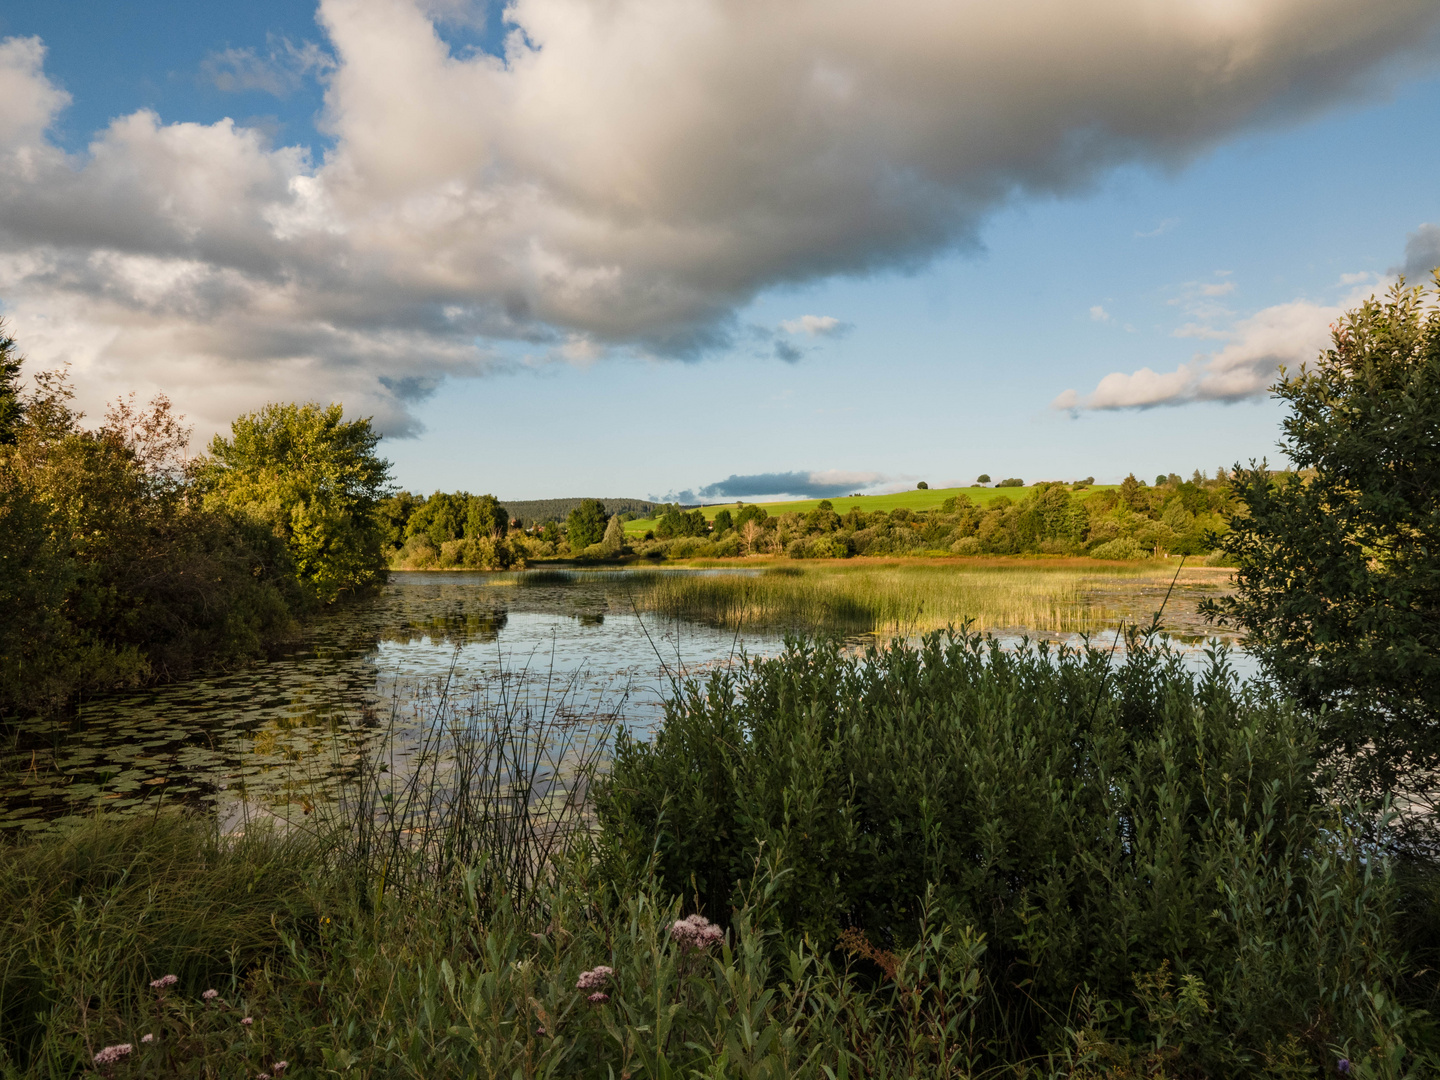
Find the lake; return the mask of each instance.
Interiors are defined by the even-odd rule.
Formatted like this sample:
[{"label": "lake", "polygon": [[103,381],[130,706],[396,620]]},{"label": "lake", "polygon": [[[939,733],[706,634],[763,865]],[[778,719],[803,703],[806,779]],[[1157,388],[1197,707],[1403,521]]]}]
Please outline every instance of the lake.
[{"label": "lake", "polygon": [[[642,737],[662,718],[664,700],[676,679],[782,648],[783,635],[776,630],[727,628],[647,613],[643,597],[658,574],[733,575],[737,570],[486,573],[396,572],[379,596],[316,621],[294,646],[244,670],[83,701],[72,722],[22,723],[4,759],[5,788],[0,794],[0,827],[30,831],[66,825],[100,809],[143,814],[177,802],[212,808],[227,829],[258,815],[292,819],[336,798],[347,783],[386,754],[385,766],[400,773],[444,701],[448,716],[542,715],[602,741],[621,722]],[[1090,582],[1086,596],[1097,612],[1144,614],[1158,606],[1169,579],[1153,576]],[[1213,587],[1202,580],[1179,590],[1165,611],[1180,646],[1199,664],[1203,628],[1194,615],[1195,602]],[[1003,640],[1018,645],[1025,627],[996,630]],[[1075,634],[1032,632],[1032,636],[1074,641]],[[1252,669],[1241,653],[1233,658],[1243,675]],[[859,647],[873,639],[853,634],[847,641]],[[1108,647],[1114,635],[1092,638]]]}]

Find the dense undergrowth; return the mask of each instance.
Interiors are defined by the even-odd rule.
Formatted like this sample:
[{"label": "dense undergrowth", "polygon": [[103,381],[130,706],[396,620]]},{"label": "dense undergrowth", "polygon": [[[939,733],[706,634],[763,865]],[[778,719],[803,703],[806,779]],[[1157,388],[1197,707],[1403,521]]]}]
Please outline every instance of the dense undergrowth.
[{"label": "dense undergrowth", "polygon": [[217,837],[204,822],[179,815],[95,824],[6,852],[0,871],[0,1062],[6,1076],[841,1077],[880,1076],[1261,1077],[1375,1076],[1430,1076],[1439,1064],[1430,1016],[1433,876],[1417,853],[1390,854],[1382,816],[1332,804],[1312,763],[1306,724],[1287,706],[1236,686],[1221,661],[1197,678],[1162,649],[1134,646],[1112,675],[1101,652],[1004,652],[985,639],[943,634],[855,657],[812,643],[678,689],[653,745],[623,739],[591,813],[579,811],[594,758],[539,738],[547,718],[501,715],[487,734],[452,728],[405,777],[375,773],[340,816],[303,833]]}]

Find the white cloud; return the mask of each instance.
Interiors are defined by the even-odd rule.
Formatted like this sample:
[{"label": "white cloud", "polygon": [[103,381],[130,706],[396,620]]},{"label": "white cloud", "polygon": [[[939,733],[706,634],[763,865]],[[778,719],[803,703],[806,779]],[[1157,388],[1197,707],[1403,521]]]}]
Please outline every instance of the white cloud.
[{"label": "white cloud", "polygon": [[[985,214],[1015,196],[1079,191],[1110,167],[1133,161],[1176,165],[1238,131],[1283,122],[1388,85],[1395,55],[1428,46],[1440,9],[1426,0],[1253,0],[1249,3],[1025,0],[987,7],[934,0],[727,4],[717,0],[514,0],[505,57],[449,53],[434,20],[479,18],[467,0],[321,0],[318,18],[327,36],[325,128],[334,144],[319,161],[305,148],[271,148],[260,133],[232,124],[168,124],[146,111],[115,120],[82,154],[68,155],[44,134],[68,99],[43,73],[40,42],[13,38],[0,45],[0,294],[32,360],[73,359],[96,393],[160,383],[206,427],[276,394],[339,396],[403,429],[409,401],[447,374],[493,370],[499,342],[578,362],[615,350],[686,357],[728,345],[744,332],[733,313],[769,285],[903,266],[973,243]],[[215,58],[213,76],[238,88],[285,91],[307,63],[278,48]]]},{"label": "white cloud", "polygon": [[1331,344],[1331,327],[1346,312],[1376,290],[1372,287],[1357,290],[1337,305],[1324,305],[1302,300],[1272,306],[1236,323],[1231,331],[1221,334],[1202,327],[1184,336],[1225,338],[1228,343],[1217,351],[1198,355],[1173,371],[1158,373],[1147,366],[1131,373],[1115,372],[1104,376],[1088,396],[1067,388],[1052,401],[1052,408],[1065,411],[1146,408],[1203,401],[1234,401],[1262,396],[1274,382],[1280,367],[1295,368],[1312,361]]},{"label": "white cloud", "polygon": [[1090,317],[1093,321],[1100,322],[1108,322],[1112,321],[1112,316],[1102,305],[1094,305],[1089,310]]},{"label": "white cloud", "polygon": [[299,89],[308,74],[325,72],[334,67],[334,60],[317,45],[309,42],[297,47],[287,39],[272,39],[266,55],[260,55],[252,48],[231,48],[206,56],[200,67],[202,77],[223,92],[259,91],[284,98]]},{"label": "white cloud", "polygon": [[810,336],[834,336],[848,329],[849,325],[832,316],[803,315],[797,319],[781,321],[780,328],[790,334],[804,334]]}]

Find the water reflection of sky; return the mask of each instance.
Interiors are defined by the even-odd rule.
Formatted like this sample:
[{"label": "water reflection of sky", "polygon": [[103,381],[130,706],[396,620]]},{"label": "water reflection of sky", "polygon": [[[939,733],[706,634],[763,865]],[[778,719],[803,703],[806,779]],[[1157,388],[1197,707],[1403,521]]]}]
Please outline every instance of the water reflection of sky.
[{"label": "water reflection of sky", "polygon": [[[397,574],[379,597],[317,622],[295,647],[244,670],[131,693],[106,695],[84,702],[72,726],[23,725],[5,763],[8,782],[0,808],[0,827],[34,828],[104,809],[134,812],[167,800],[212,805],[227,823],[249,814],[307,814],[335,793],[375,748],[394,719],[420,724],[443,686],[453,700],[482,711],[500,701],[542,712],[558,710],[574,722],[619,714],[640,735],[654,729],[674,679],[782,648],[781,634],[749,631],[743,634],[639,614],[636,595],[644,576],[615,573],[541,574]],[[1193,640],[1176,644],[1196,669],[1206,663],[1202,645]],[[1254,673],[1247,657],[1231,653],[1231,662],[1243,676]],[[1100,633],[1091,642],[1108,649],[1114,636]],[[1015,648],[1020,635],[1001,634]]]}]

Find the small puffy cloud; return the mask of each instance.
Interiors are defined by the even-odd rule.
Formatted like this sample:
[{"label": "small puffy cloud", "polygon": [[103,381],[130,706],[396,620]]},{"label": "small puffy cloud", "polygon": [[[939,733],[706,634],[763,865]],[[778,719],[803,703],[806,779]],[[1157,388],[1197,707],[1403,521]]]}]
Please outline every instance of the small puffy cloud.
[{"label": "small puffy cloud", "polygon": [[[1358,291],[1338,305],[1324,305],[1301,300],[1269,307],[1235,324],[1233,330],[1223,335],[1229,343],[1213,353],[1201,354],[1170,372],[1156,372],[1147,366],[1131,373],[1117,372],[1106,375],[1087,396],[1069,388],[1055,398],[1051,407],[1062,411],[1139,409],[1204,401],[1235,401],[1262,396],[1274,381],[1281,365],[1293,368],[1310,361],[1331,344],[1331,326],[1372,289]],[[1207,331],[1185,336],[1212,336]]]},{"label": "small puffy cloud", "polygon": [[1216,297],[1228,295],[1235,291],[1236,285],[1233,280],[1210,283],[1201,283],[1198,287],[1199,295],[1206,297]]},{"label": "small puffy cloud", "polygon": [[778,472],[744,475],[732,475],[723,480],[701,487],[695,492],[680,493],[696,495],[700,499],[776,497],[817,498],[832,498],[870,489],[887,482],[887,477],[880,473],[828,470],[815,472]]},{"label": "small puffy cloud", "polygon": [[791,335],[804,334],[808,336],[838,336],[851,329],[851,325],[831,316],[819,316],[806,314],[796,319],[781,321],[780,328]]},{"label": "small puffy cloud", "polygon": [[1113,318],[1111,314],[1101,305],[1094,305],[1089,310],[1090,317],[1093,321],[1100,322],[1110,322]]}]

